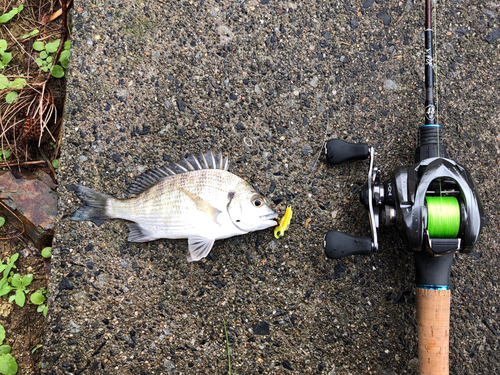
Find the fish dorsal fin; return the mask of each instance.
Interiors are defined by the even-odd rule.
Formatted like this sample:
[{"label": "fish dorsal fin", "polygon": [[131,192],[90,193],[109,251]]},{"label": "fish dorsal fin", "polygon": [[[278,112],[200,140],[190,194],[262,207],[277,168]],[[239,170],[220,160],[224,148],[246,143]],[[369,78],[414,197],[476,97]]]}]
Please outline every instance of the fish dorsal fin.
[{"label": "fish dorsal fin", "polygon": [[167,177],[178,174],[185,173],[197,170],[208,169],[215,169],[228,170],[229,166],[228,158],[223,158],[221,150],[215,155],[210,151],[204,154],[200,152],[199,156],[197,157],[192,154],[190,154],[182,158],[179,162],[146,171],[137,177],[135,181],[129,186],[126,192],[127,196],[134,196],[143,192]]}]

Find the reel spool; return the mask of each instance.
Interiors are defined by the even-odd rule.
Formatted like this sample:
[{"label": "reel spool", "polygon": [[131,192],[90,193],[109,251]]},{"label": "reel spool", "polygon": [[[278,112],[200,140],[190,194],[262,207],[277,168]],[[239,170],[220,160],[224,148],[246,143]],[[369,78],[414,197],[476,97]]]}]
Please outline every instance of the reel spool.
[{"label": "reel spool", "polygon": [[460,205],[459,200],[455,197],[444,197],[426,196],[427,218],[427,232],[429,237],[434,238],[456,238],[459,233],[461,224],[460,209]]}]

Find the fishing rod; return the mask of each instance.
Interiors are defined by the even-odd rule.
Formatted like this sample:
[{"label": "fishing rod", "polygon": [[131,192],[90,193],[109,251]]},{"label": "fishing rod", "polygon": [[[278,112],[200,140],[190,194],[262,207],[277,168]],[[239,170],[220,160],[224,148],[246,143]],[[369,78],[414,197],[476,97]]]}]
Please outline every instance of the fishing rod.
[{"label": "fishing rod", "polygon": [[360,192],[360,200],[368,210],[372,237],[353,237],[335,230],[329,231],[324,238],[324,250],[327,258],[336,259],[352,255],[369,255],[378,250],[377,228],[394,226],[403,238],[407,249],[413,252],[416,271],[415,279],[416,289],[419,361],[420,374],[449,374],[449,336],[451,291],[449,276],[455,252],[470,253],[477,242],[484,223],[484,211],[475,183],[467,169],[447,157],[442,134],[442,128],[437,121],[437,108],[434,93],[435,74],[432,17],[432,0],[425,0],[425,123],[418,129],[418,144],[415,154],[415,162],[412,166],[396,168],[388,180],[381,182],[381,173],[374,165],[374,148],[364,143],[355,144],[336,139],[327,142],[324,149],[326,160],[333,165],[347,161],[371,158],[367,183]]}]

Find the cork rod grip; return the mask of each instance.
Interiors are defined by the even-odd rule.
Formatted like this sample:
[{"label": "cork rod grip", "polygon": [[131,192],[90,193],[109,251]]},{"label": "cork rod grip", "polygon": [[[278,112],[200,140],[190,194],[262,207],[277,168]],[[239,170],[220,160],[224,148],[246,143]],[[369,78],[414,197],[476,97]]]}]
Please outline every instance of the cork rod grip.
[{"label": "cork rod grip", "polygon": [[437,290],[418,288],[416,288],[417,311],[418,339],[420,375],[449,375],[449,337],[450,315],[450,302],[451,294],[450,290]]}]

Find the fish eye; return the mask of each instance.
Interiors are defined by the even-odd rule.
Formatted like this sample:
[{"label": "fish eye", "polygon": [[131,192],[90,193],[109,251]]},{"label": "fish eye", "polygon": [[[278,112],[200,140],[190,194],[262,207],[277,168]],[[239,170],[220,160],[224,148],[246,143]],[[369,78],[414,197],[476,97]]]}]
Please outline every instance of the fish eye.
[{"label": "fish eye", "polygon": [[251,200],[252,204],[256,207],[260,207],[263,206],[264,202],[262,198],[258,195],[254,195]]}]

